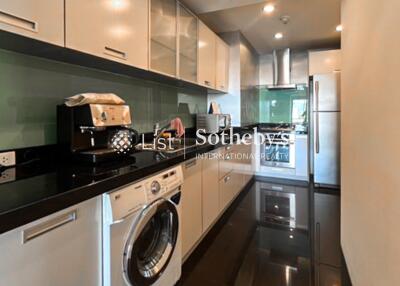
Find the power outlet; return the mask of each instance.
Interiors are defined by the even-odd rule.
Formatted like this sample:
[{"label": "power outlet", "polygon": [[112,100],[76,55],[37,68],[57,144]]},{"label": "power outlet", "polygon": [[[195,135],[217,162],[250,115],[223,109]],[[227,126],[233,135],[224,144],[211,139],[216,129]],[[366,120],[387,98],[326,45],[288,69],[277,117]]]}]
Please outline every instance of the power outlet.
[{"label": "power outlet", "polygon": [[16,172],[15,168],[9,168],[0,173],[0,184],[6,183],[9,182],[15,181],[16,177]]},{"label": "power outlet", "polygon": [[12,152],[8,152],[0,153],[0,165],[8,167],[8,166],[12,166],[16,165],[15,153],[13,150]]}]

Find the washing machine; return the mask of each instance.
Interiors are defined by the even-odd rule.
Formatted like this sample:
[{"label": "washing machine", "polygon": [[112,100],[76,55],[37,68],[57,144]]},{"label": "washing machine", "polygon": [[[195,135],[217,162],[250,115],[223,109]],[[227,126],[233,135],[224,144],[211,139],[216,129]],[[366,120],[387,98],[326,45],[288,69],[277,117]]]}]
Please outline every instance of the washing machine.
[{"label": "washing machine", "polygon": [[178,166],[104,195],[103,196],[103,286],[145,286],[149,285],[160,286],[174,286],[179,279],[181,274],[181,259],[180,200],[180,191],[183,180],[182,168]]}]

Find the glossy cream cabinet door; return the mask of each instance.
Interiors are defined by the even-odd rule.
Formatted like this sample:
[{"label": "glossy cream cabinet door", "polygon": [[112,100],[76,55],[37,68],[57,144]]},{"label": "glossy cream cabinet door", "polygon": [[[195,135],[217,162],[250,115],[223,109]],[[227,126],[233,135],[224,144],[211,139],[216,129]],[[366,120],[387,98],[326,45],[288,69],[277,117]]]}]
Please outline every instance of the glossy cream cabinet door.
[{"label": "glossy cream cabinet door", "polygon": [[177,4],[175,0],[150,0],[150,70],[174,77],[177,77]]},{"label": "glossy cream cabinet door", "polygon": [[199,40],[198,44],[199,52],[199,65],[198,84],[211,88],[216,88],[216,39],[217,37],[213,31],[208,28],[205,24],[200,21],[199,24]]},{"label": "glossy cream cabinet door", "polygon": [[87,0],[83,1],[79,0],[65,0],[66,14],[66,47],[112,60],[144,69],[148,69],[148,20],[149,16],[148,7],[148,0]]},{"label": "glossy cream cabinet door", "polygon": [[226,92],[228,91],[229,79],[229,46],[221,39],[217,37],[216,38],[216,89],[221,91]]},{"label": "glossy cream cabinet door", "polygon": [[184,182],[182,188],[182,199],[181,204],[182,210],[181,214],[182,228],[182,254],[184,258],[186,256],[200,238],[202,234],[202,171],[201,160],[192,159],[182,164],[184,178]]},{"label": "glossy cream cabinet door", "polygon": [[2,0],[0,3],[0,30],[3,30],[18,34],[27,37],[61,46],[64,46],[64,0]]},{"label": "glossy cream cabinet door", "polygon": [[341,70],[341,50],[337,49],[337,50],[314,51],[309,51],[309,75],[323,74],[330,73]]},{"label": "glossy cream cabinet door", "polygon": [[219,164],[218,159],[213,157],[212,152],[210,158],[204,158],[202,164],[202,194],[203,226],[203,232],[207,231],[220,214],[219,201],[219,178],[218,174]]},{"label": "glossy cream cabinet door", "polygon": [[101,196],[99,196],[41,219],[0,235],[0,269],[1,285],[14,286],[24,285],[39,286],[48,286],[53,285],[62,286],[81,285],[96,286],[101,285],[101,230],[102,226],[101,215],[101,207],[102,203]]}]

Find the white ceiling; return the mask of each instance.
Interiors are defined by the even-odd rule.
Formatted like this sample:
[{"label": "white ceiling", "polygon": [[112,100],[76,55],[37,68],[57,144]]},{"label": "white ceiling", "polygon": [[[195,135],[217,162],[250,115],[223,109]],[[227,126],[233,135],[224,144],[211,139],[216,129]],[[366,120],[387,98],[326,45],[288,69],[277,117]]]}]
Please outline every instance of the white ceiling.
[{"label": "white ceiling", "polygon": [[[336,32],[335,28],[340,22],[340,0],[273,0],[269,1],[245,0],[182,0],[187,6],[199,15],[199,17],[217,33],[241,30],[243,34],[260,54],[268,53],[277,48],[289,47],[293,49],[310,49],[340,46],[340,33]],[[273,3],[275,6],[275,10],[270,16],[263,13],[262,8],[267,3]],[[286,26],[278,19],[284,15],[290,15],[290,21]],[[274,34],[278,32],[284,33],[284,38],[280,40],[274,40]]]}]

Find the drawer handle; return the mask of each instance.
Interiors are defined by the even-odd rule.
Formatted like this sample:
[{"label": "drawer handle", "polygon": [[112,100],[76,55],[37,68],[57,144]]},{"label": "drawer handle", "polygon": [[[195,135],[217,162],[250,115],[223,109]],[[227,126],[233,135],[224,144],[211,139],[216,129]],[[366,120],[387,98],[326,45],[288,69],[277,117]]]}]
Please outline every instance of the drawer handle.
[{"label": "drawer handle", "polygon": [[272,190],[279,191],[283,191],[283,187],[281,186],[272,186],[272,188],[271,186]]},{"label": "drawer handle", "polygon": [[38,23],[27,19],[1,11],[0,12],[0,22],[19,28],[27,30],[33,32],[38,32]]},{"label": "drawer handle", "polygon": [[211,85],[210,81],[204,81],[205,85],[210,86]]},{"label": "drawer handle", "polygon": [[107,47],[107,46],[103,49],[105,49],[104,54],[118,58],[125,60],[126,60],[127,56],[127,54],[125,52],[117,50],[113,48]]},{"label": "drawer handle", "polygon": [[232,177],[229,176],[227,176],[224,178],[224,182],[227,183],[230,179]]},{"label": "drawer handle", "polygon": [[55,218],[51,219],[50,220],[34,226],[30,228],[23,231],[23,244],[24,244],[30,241],[51,231],[71,222],[75,221],[77,218],[77,210],[76,210],[63,214]]},{"label": "drawer handle", "polygon": [[185,164],[185,168],[188,169],[195,166],[197,163],[197,161],[195,160],[193,160]]}]

